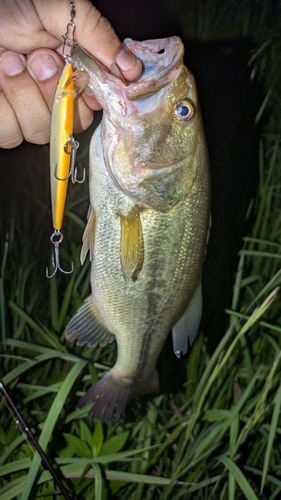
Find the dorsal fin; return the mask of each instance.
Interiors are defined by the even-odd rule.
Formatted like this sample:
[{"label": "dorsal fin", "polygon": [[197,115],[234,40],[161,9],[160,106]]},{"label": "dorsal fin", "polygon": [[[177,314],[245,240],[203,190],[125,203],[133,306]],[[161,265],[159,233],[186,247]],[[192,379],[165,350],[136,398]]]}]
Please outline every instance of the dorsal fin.
[{"label": "dorsal fin", "polygon": [[120,214],[121,232],[121,238],[120,251],[121,263],[125,279],[131,279],[136,281],[141,270],[143,263],[144,252],[143,245],[143,235],[139,209],[135,206],[127,217]]}]

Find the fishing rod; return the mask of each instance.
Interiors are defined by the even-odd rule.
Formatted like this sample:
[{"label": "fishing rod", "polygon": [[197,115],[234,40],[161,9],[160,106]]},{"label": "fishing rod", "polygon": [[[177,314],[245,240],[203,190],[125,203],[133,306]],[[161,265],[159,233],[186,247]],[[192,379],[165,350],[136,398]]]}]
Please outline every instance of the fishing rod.
[{"label": "fishing rod", "polygon": [[65,500],[77,500],[77,497],[72,497],[66,489],[57,475],[54,469],[46,455],[29,428],[25,422],[22,416],[13,401],[9,395],[2,382],[0,382],[0,391],[3,394],[7,404],[16,418],[17,420],[17,424],[27,437],[39,454],[44,464],[50,473],[54,481],[59,489]]}]

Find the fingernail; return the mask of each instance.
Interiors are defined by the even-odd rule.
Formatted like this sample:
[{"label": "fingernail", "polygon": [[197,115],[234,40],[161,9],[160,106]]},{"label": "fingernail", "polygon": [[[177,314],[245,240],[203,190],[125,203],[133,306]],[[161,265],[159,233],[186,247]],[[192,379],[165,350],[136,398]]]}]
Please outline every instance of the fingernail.
[{"label": "fingernail", "polygon": [[26,66],[25,59],[23,59],[19,56],[15,55],[9,55],[1,60],[1,68],[4,74],[8,76],[14,76],[19,74],[23,72]]},{"label": "fingernail", "polygon": [[116,58],[116,62],[119,68],[124,72],[126,72],[133,69],[135,67],[139,65],[141,69],[141,64],[140,60],[135,57],[124,45]]},{"label": "fingernail", "polygon": [[58,70],[58,66],[56,62],[52,56],[44,55],[38,55],[34,56],[30,62],[30,67],[33,74],[35,78],[41,81],[47,80],[56,74]]},{"label": "fingernail", "polygon": [[83,90],[83,94],[90,96],[92,96],[93,98],[94,94],[90,87],[87,85]]}]

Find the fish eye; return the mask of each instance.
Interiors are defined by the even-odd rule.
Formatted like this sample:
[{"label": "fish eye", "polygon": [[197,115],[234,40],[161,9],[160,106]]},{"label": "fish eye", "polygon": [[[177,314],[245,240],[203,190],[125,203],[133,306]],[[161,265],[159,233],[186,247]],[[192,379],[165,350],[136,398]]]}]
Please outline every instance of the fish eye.
[{"label": "fish eye", "polygon": [[190,120],[193,116],[195,112],[195,108],[193,103],[188,99],[184,98],[174,105],[174,114],[175,118],[179,121],[186,122]]}]

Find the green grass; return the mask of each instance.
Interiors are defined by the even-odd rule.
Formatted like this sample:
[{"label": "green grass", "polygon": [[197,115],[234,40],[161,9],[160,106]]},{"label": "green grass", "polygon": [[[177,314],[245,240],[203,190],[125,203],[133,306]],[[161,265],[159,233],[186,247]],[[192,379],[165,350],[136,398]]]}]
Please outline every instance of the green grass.
[{"label": "green grass", "polygon": [[[47,176],[39,166],[28,174],[28,188],[14,187],[13,196],[3,199],[8,215],[0,221],[0,233],[2,241],[0,271],[0,321],[1,325],[0,378],[13,398],[27,423],[69,491],[83,499],[152,499],[233,500],[278,499],[281,495],[281,418],[281,326],[280,303],[281,265],[281,179],[280,82],[276,78],[281,45],[272,37],[267,36],[265,22],[257,37],[257,51],[252,54],[253,74],[261,76],[270,67],[264,78],[267,99],[259,114],[268,117],[260,142],[260,181],[257,196],[248,211],[255,221],[250,235],[245,238],[234,283],[232,305],[229,311],[229,327],[213,355],[208,354],[204,337],[199,335],[186,364],[186,382],[173,394],[161,394],[154,398],[141,398],[132,403],[124,418],[104,425],[87,417],[87,408],[78,411],[76,404],[89,382],[94,383],[114,362],[116,351],[115,345],[90,349],[66,344],[63,331],[66,324],[89,293],[89,264],[79,265],[80,243],[87,211],[86,186],[75,186],[69,192],[61,254],[62,262],[68,265],[72,259],[76,268],[71,276],[58,275],[52,280],[45,279],[45,268],[50,258],[51,218]],[[62,498],[48,471],[43,469],[37,454],[19,428],[3,397],[0,398],[0,496],[2,500],[43,498],[50,500]],[[240,10],[232,29],[247,33],[253,28],[247,16],[241,26]],[[204,15],[200,22],[211,38],[215,26],[207,27]],[[200,3],[202,9],[207,8],[208,1]]]}]

